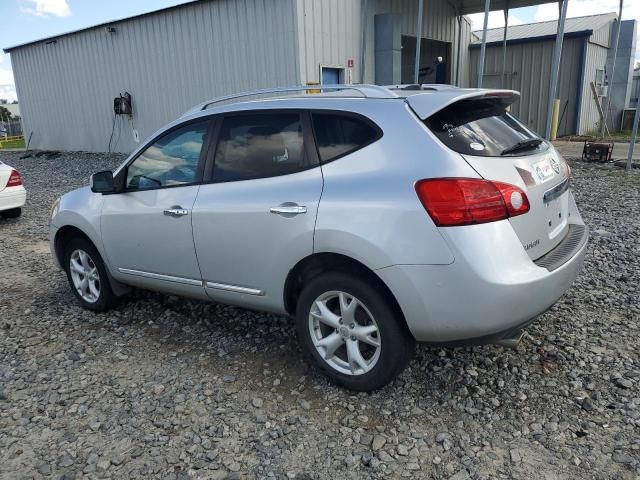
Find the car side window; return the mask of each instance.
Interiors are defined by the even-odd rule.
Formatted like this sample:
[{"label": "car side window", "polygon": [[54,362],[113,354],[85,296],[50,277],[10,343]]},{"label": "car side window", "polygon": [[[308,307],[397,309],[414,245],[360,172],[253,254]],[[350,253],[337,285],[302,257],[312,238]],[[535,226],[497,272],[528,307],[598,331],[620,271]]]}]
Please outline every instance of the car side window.
[{"label": "car side window", "polygon": [[140,154],[127,168],[126,189],[140,190],[194,183],[197,179],[198,162],[209,124],[209,120],[190,124],[172,131],[160,138]]},{"label": "car side window", "polygon": [[289,174],[304,170],[312,166],[305,151],[304,139],[300,114],[294,113],[276,112],[272,113],[255,113],[226,116],[223,121],[216,150],[213,174],[213,182],[224,182],[263,178]]},{"label": "car side window", "polygon": [[372,125],[363,119],[350,115],[335,113],[313,113],[312,116],[314,129],[319,155],[322,162],[327,162],[336,158],[360,149],[378,139],[380,135],[379,131]]}]

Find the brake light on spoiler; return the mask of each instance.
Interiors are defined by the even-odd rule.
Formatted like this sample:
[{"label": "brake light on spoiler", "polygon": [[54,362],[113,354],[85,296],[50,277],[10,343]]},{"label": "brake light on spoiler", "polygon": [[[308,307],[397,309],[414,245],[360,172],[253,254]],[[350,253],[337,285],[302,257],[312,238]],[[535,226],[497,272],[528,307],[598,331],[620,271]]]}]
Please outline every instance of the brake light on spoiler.
[{"label": "brake light on spoiler", "polygon": [[480,224],[502,220],[527,213],[531,207],[526,194],[517,186],[504,183],[480,179],[458,178],[441,178],[419,180],[414,187],[422,204],[437,226],[444,227]]}]

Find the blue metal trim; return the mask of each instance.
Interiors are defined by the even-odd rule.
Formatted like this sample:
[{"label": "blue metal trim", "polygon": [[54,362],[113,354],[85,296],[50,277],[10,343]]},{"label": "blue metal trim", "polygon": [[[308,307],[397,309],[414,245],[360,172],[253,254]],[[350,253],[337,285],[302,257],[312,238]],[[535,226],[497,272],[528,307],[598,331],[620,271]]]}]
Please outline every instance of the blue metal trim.
[{"label": "blue metal trim", "polygon": [[[547,35],[507,40],[507,45],[523,44],[556,39],[556,34],[551,35]],[[571,38],[588,37],[593,34],[593,30],[589,29],[589,30],[565,33],[563,37],[565,39]],[[502,46],[503,42],[501,39],[500,41],[488,42],[486,44],[487,47]],[[471,44],[469,48],[480,48],[481,44]]]},{"label": "blue metal trim", "polygon": [[578,88],[576,94],[576,101],[577,103],[575,115],[575,134],[579,134],[580,123],[581,107],[582,107],[581,103],[583,92],[585,76],[584,67],[585,69],[588,38],[589,37],[585,37],[582,44],[581,48],[581,52],[579,66],[578,68],[579,80]]}]

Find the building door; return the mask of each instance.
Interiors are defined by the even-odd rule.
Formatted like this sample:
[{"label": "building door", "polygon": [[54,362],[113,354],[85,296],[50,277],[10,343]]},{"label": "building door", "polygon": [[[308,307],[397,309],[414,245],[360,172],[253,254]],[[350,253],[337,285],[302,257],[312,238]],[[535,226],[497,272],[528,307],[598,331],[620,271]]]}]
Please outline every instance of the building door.
[{"label": "building door", "polygon": [[[451,43],[422,38],[421,43],[419,81],[426,84],[445,83],[449,83],[451,75],[451,67],[450,63],[451,55]],[[402,84],[408,84],[413,83],[414,79],[415,58],[416,44],[416,37],[406,36],[403,35],[401,40],[402,44],[401,71]]]},{"label": "building door", "polygon": [[323,85],[340,84],[341,68],[327,67],[321,67],[321,82]]}]

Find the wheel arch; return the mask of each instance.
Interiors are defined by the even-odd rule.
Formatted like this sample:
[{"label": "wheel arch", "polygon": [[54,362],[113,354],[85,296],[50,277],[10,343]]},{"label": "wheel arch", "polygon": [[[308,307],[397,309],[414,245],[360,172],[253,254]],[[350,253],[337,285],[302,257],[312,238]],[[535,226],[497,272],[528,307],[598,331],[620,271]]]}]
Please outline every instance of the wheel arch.
[{"label": "wheel arch", "polygon": [[345,255],[331,252],[319,252],[308,256],[298,262],[289,272],[286,279],[283,293],[285,310],[290,316],[295,316],[297,300],[305,284],[320,274],[328,272],[341,272],[355,275],[372,283],[385,297],[389,301],[405,329],[410,332],[402,310],[397,300],[390,289],[378,275],[370,268],[359,261]]},{"label": "wheel arch", "polygon": [[65,247],[73,238],[81,238],[89,242],[94,246],[101,258],[108,276],[109,282],[113,291],[118,297],[130,291],[130,287],[114,279],[110,273],[108,264],[104,261],[104,256],[96,243],[82,230],[76,226],[72,225],[65,225],[57,230],[54,239],[54,253],[59,264],[64,270],[64,259]]}]

